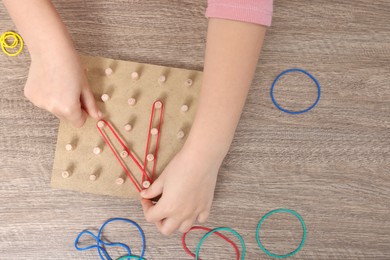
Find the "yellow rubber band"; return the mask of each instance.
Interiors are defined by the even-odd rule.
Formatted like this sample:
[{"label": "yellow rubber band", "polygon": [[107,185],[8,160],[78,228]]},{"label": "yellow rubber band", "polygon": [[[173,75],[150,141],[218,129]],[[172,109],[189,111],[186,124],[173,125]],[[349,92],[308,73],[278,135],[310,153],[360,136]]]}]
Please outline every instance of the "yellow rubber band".
[{"label": "yellow rubber band", "polygon": [[[24,43],[22,37],[18,34],[14,32],[9,31],[4,33],[0,36],[0,43],[2,51],[8,56],[12,57],[15,56],[19,55],[22,51],[24,46]],[[9,50],[17,48],[18,44],[19,48],[16,52],[12,52]]]}]

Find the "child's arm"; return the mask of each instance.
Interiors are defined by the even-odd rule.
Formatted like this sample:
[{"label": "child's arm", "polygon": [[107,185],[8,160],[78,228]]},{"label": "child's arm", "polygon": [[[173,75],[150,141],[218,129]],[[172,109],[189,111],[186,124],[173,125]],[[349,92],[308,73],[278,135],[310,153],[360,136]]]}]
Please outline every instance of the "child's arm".
[{"label": "child's arm", "polygon": [[[142,203],[147,220],[156,224],[160,231],[165,235],[169,235],[178,229],[182,232],[186,232],[196,220],[202,223],[207,219],[211,207],[218,171],[223,159],[227,153],[237,126],[254,73],[265,34],[266,27],[249,23],[218,19],[210,19],[208,32],[203,83],[197,112],[191,131],[183,148],[169,164],[162,174],[152,185],[148,190],[141,194],[143,198]],[[154,206],[149,199],[156,197],[162,193],[162,197]]]},{"label": "child's arm", "polygon": [[3,1],[19,31],[25,40],[31,55],[31,64],[29,73],[24,92],[27,98],[37,106],[45,109],[51,112],[60,118],[69,120],[74,126],[79,127],[83,125],[86,119],[88,114],[96,118],[99,118],[99,112],[82,67],[77,53],[74,48],[72,41],[68,32],[60,17],[52,4],[50,0],[36,0],[32,1],[18,0],[3,0]]}]

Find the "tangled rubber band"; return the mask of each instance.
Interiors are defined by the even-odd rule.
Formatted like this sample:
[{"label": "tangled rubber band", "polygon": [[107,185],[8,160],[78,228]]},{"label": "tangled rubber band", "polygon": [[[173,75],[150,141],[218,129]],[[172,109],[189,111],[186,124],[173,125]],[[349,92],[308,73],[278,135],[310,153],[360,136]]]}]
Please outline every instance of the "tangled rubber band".
[{"label": "tangled rubber band", "polygon": [[[226,227],[221,227],[210,230],[210,229],[203,227],[196,226],[191,228],[188,232],[183,235],[182,240],[182,244],[184,249],[189,255],[194,256],[196,260],[200,260],[199,255],[200,248],[203,243],[210,235],[214,234],[214,233],[222,238],[229,243],[234,247],[236,251],[237,259],[240,259],[240,254],[238,248],[235,243],[223,235],[219,232],[217,231],[227,231],[231,233],[237,237],[240,241],[242,248],[241,260],[245,260],[246,248],[245,243],[241,235],[234,230],[230,228]],[[198,229],[207,230],[208,232],[202,237],[197,246],[195,254],[194,254],[190,251],[186,245],[185,240],[186,235],[192,230],[195,230],[193,229]]]},{"label": "tangled rubber band", "polygon": [[[11,57],[19,55],[23,49],[24,45],[24,43],[22,37],[18,34],[14,32],[9,31],[4,33],[0,36],[0,43],[2,51],[7,55]],[[10,52],[9,49],[16,49],[19,44],[19,49],[15,52]]]},{"label": "tangled rubber band", "polygon": [[[284,71],[277,76],[272,84],[270,91],[271,99],[275,106],[280,110],[286,113],[293,114],[301,114],[309,111],[315,107],[318,103],[320,99],[321,93],[321,88],[319,83],[317,79],[308,72],[302,69],[294,68],[293,69],[289,69]],[[286,74],[292,72],[298,72],[302,73],[306,75],[311,79],[313,80],[317,87],[317,98],[316,100],[309,108],[298,111],[294,111],[288,110],[280,106],[277,102],[274,96],[274,89],[277,82],[282,76]]]},{"label": "tangled rubber band", "polygon": [[[112,218],[103,223],[98,232],[97,236],[92,233],[91,231],[87,230],[80,232],[76,239],[74,243],[74,247],[79,251],[83,251],[88,250],[93,248],[97,248],[101,260],[112,260],[107,251],[105,247],[107,246],[114,247],[122,247],[127,251],[127,255],[119,258],[118,260],[131,259],[135,259],[144,260],[143,256],[144,256],[146,244],[145,246],[145,236],[143,231],[141,227],[135,222],[129,219],[121,218]],[[121,221],[126,222],[131,224],[137,228],[141,236],[142,240],[142,250],[140,256],[132,255],[130,247],[123,243],[117,242],[106,242],[101,239],[102,232],[105,226],[110,223],[115,221]],[[87,234],[94,238],[96,242],[96,245],[92,245],[84,247],[80,247],[78,246],[80,238],[85,234]]]},{"label": "tangled rubber band", "polygon": [[[298,252],[299,251],[300,251],[304,244],[306,239],[306,226],[302,217],[296,212],[292,210],[288,209],[281,208],[279,209],[273,210],[264,215],[259,222],[257,227],[256,230],[256,238],[258,245],[268,256],[280,259],[285,258],[292,256]],[[302,226],[303,232],[302,239],[300,245],[293,251],[287,254],[281,255],[276,254],[272,253],[263,246],[260,240],[259,234],[262,223],[270,216],[276,213],[281,213],[279,212],[289,213],[297,217],[300,222]]]},{"label": "tangled rubber band", "polygon": [[[185,241],[187,234],[191,232],[193,230],[199,230],[212,231],[212,229],[206,227],[198,226],[194,226],[187,232],[183,234],[182,239],[182,244],[183,248],[187,253],[188,254],[193,257],[196,258],[196,255],[192,252],[191,252],[187,246]],[[222,234],[218,232],[215,232],[216,236],[217,235],[226,241],[233,246],[236,252],[237,260],[239,260],[240,256],[240,253],[238,248],[236,244],[231,240]],[[199,260],[201,260],[200,257]]]}]

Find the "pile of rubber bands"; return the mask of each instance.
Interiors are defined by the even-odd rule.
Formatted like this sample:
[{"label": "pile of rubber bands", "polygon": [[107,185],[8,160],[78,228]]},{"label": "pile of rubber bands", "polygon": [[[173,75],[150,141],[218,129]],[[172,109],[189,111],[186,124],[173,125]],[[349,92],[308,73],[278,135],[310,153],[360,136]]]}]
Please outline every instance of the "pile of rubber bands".
[{"label": "pile of rubber bands", "polygon": [[19,55],[22,51],[24,46],[24,43],[22,38],[18,33],[10,31],[7,31],[0,36],[0,43],[2,51],[8,56],[12,57],[15,56]]},{"label": "pile of rubber bands", "polygon": [[[273,210],[264,215],[258,223],[256,230],[256,239],[257,243],[261,250],[269,256],[275,258],[280,259],[289,257],[294,255],[300,251],[304,244],[306,239],[306,226],[304,222],[302,217],[296,212],[289,209],[281,208],[279,209]],[[260,230],[261,226],[266,219],[272,215],[277,213],[286,213],[291,214],[297,218],[301,224],[303,231],[301,242],[298,247],[294,250],[286,254],[282,255],[273,253],[266,249],[263,245],[260,238]],[[232,245],[235,250],[236,254],[236,260],[244,260],[246,252],[246,247],[243,239],[241,235],[233,229],[225,227],[221,227],[213,229],[205,228],[206,227],[193,226],[187,233],[183,234],[182,239],[182,245],[184,249],[189,255],[193,257],[197,260],[200,260],[199,254],[200,248],[205,240],[214,233],[223,239],[227,242]],[[194,230],[204,230],[208,231],[201,239],[198,244],[196,249],[195,254],[189,250],[187,246],[185,241],[187,234]],[[241,244],[242,251],[240,255],[239,249],[236,244],[225,236],[220,233],[220,231],[227,231],[231,233],[238,238]]]},{"label": "pile of rubber bands", "polygon": [[[280,259],[289,257],[294,255],[299,251],[300,251],[304,244],[306,239],[306,226],[301,216],[296,212],[289,209],[281,208],[279,209],[273,210],[264,215],[258,223],[256,230],[256,240],[261,250],[271,257]],[[113,218],[104,223],[99,230],[97,236],[87,230],[82,231],[77,237],[74,244],[75,248],[79,251],[90,250],[88,249],[97,248],[101,260],[110,260],[112,259],[107,252],[106,247],[123,247],[127,252],[127,254],[117,259],[118,260],[133,259],[144,260],[145,248],[145,236],[143,231],[137,223],[131,220],[122,218]],[[303,231],[301,242],[295,250],[283,255],[273,253],[266,249],[263,245],[260,238],[260,228],[264,221],[270,216],[277,213],[287,213],[291,214],[297,218],[301,224]],[[234,249],[236,253],[236,260],[245,260],[246,248],[244,240],[240,234],[232,228],[224,227],[220,227],[213,229],[200,226],[195,226],[182,236],[182,244],[183,248],[189,255],[197,260],[202,260],[199,256],[201,246],[207,238],[213,234],[217,235],[231,245]],[[106,242],[101,239],[103,229],[108,224],[115,221],[120,221],[130,223],[138,229],[142,239],[142,247],[140,256],[133,255],[130,247],[123,243],[117,242]],[[186,244],[186,238],[189,233],[195,230],[202,230],[207,232],[200,240],[194,253],[190,250]],[[84,247],[79,247],[79,239],[85,234],[90,235],[96,242],[96,244]],[[241,254],[237,244],[221,233],[221,231],[226,231],[231,233],[236,237],[237,237],[241,244]]]},{"label": "pile of rubber bands", "polygon": [[[76,239],[74,243],[74,247],[79,251],[83,251],[92,249],[97,248],[100,259],[105,260],[112,260],[107,251],[105,247],[123,247],[127,252],[127,254],[117,259],[119,260],[132,259],[144,260],[145,248],[146,247],[145,242],[145,236],[143,231],[141,227],[135,222],[129,219],[121,218],[112,218],[103,223],[99,230],[97,235],[94,235],[91,231],[87,230],[80,232]],[[133,255],[131,250],[129,246],[123,243],[117,242],[107,242],[102,240],[102,234],[104,227],[111,222],[115,222],[118,221],[129,223],[137,228],[141,236],[142,242],[142,248],[140,256]],[[96,244],[84,247],[79,247],[79,239],[85,234],[91,236],[96,242]]]}]

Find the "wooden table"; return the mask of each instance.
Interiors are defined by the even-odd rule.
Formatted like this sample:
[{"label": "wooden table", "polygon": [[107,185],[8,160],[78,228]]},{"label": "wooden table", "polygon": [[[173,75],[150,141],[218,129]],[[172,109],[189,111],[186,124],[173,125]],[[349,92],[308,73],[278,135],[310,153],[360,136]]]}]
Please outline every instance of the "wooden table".
[{"label": "wooden table", "polygon": [[[207,227],[231,226],[244,237],[248,251],[246,259],[267,259],[266,255],[258,248],[255,238],[255,228],[261,216],[273,209],[282,207],[294,209],[301,214],[307,224],[308,234],[307,242],[295,258],[300,259],[390,259],[390,2],[386,0],[371,1],[367,0],[343,1],[328,0],[300,1],[277,0],[275,4],[273,25],[268,31],[262,55],[243,115],[230,151],[221,168],[212,211]],[[27,77],[30,59],[26,49],[21,55],[12,59],[0,54],[0,101],[0,259],[98,259],[97,251],[77,252],[72,246],[78,231],[88,228],[95,231],[107,219],[114,217],[126,217],[136,221],[144,228],[147,238],[147,259],[191,259],[181,248],[179,233],[168,239],[159,234],[154,226],[145,222],[138,201],[51,189],[49,185],[58,125],[58,120],[50,114],[35,107],[23,97],[23,87]],[[148,1],[56,0],[55,4],[70,30],[77,49],[83,54],[193,69],[202,69],[207,22],[204,16],[206,1]],[[269,91],[273,79],[283,70],[295,67],[307,69],[321,82],[322,96],[317,108],[303,115],[290,115],[277,110],[270,100]],[[287,215],[278,215],[266,222],[262,232],[266,247],[278,253],[285,253],[295,248],[299,243],[302,232],[297,220]],[[314,84],[301,75],[292,75],[283,79],[275,93],[280,103],[292,109],[299,109],[309,105],[316,96]],[[114,223],[106,232],[108,239],[132,243],[133,253],[139,253],[140,240],[132,227]],[[233,250],[219,239],[212,237],[202,248],[203,259],[234,259]],[[2,5],[0,11],[0,32],[16,29]],[[188,244],[194,250],[201,232],[189,235]],[[84,239],[86,245],[92,240]],[[120,252],[114,249],[113,256]]]}]

